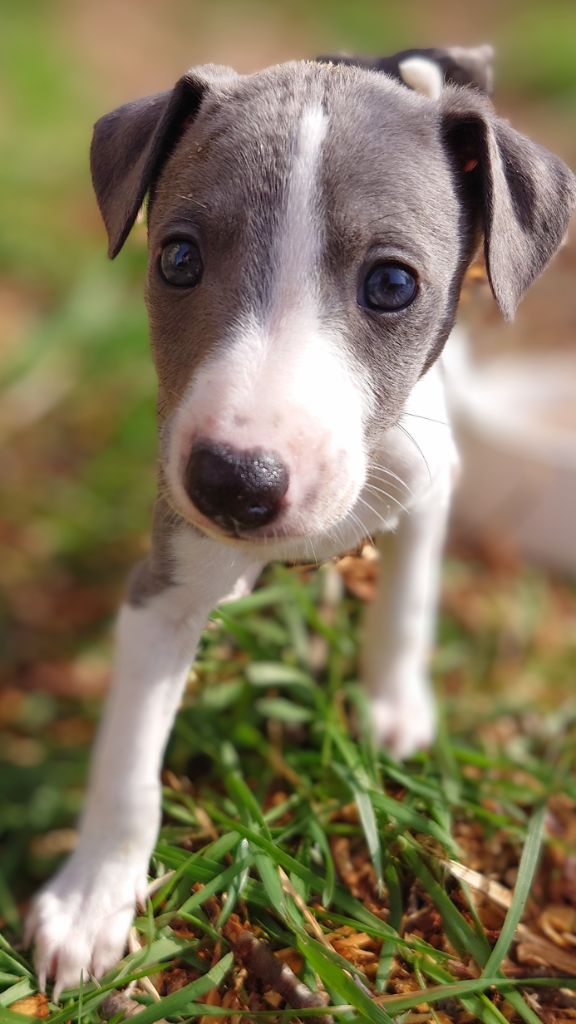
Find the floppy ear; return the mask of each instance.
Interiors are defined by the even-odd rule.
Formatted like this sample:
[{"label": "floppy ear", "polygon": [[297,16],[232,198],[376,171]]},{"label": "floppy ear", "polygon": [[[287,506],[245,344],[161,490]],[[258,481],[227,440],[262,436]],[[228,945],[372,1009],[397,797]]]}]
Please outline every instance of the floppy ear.
[{"label": "floppy ear", "polygon": [[484,238],[485,257],[491,289],[505,318],[512,319],[520,299],[563,242],[571,214],[576,205],[576,179],[568,167],[557,157],[513,129],[508,122],[496,117],[489,103],[462,90],[447,90],[441,99],[445,140],[454,157],[456,169],[469,200],[478,203]]},{"label": "floppy ear", "polygon": [[92,179],[99,207],[108,233],[110,258],[114,258],[123,246],[145,197],[158,175],[165,161],[188,125],[196,116],[205,93],[213,86],[232,81],[238,76],[231,69],[214,65],[207,65],[189,70],[176,84],[173,89],[126,104],[99,119],[95,125],[90,154]]}]

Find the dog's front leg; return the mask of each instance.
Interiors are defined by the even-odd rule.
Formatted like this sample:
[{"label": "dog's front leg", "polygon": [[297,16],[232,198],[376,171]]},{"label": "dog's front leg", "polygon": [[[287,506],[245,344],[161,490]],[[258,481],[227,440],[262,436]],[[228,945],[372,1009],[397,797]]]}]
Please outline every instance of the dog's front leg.
[{"label": "dog's front leg", "polygon": [[440,562],[449,505],[449,483],[444,487],[433,490],[422,504],[403,516],[395,533],[380,534],[377,541],[380,555],[379,579],[376,597],[367,610],[364,655],[364,673],[371,697],[372,721],[376,738],[397,757],[403,758],[430,744],[434,738],[436,721],[435,707],[428,674],[428,661],[434,633]]},{"label": "dog's front leg", "polygon": [[[100,976],[121,957],[137,901],[145,899],[148,862],[157,836],[160,817],[160,770],[163,753],[203,626],[211,609],[230,591],[241,574],[257,575],[236,551],[191,534],[186,544],[186,573],[191,579],[169,583],[159,592],[149,594],[142,603],[124,604],[119,615],[115,668],[112,685],[94,753],[89,788],[75,852],[35,899],[28,921],[28,938],[35,942],[35,960],[42,989],[48,977],[55,977],[54,999],[65,988],[78,984],[82,974]],[[157,590],[157,576],[145,568],[139,581]]]}]

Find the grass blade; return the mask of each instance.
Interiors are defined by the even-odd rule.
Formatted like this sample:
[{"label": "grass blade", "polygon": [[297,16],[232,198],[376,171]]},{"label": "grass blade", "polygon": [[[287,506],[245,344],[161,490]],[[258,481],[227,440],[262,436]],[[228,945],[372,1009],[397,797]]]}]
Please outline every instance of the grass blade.
[{"label": "grass blade", "polygon": [[174,1016],[180,1013],[185,1013],[188,1006],[213,988],[217,987],[224,979],[233,965],[234,958],[232,953],[228,953],[204,975],[193,982],[174,992],[138,1013],[139,1024],[151,1024],[161,1018]]},{"label": "grass blade", "polygon": [[532,884],[540,855],[543,837],[546,811],[546,805],[542,805],[533,816],[530,822],[525,844],[521,856],[516,883],[511,904],[507,914],[498,939],[492,950],[484,967],[483,974],[495,976],[512,943],[518,925],[522,917]]},{"label": "grass blade", "polygon": [[354,981],[352,976],[331,960],[320,943],[301,934],[297,940],[300,950],[327,988],[335,992],[356,1009],[362,1020],[370,1021],[374,1024],[393,1024],[393,1018],[381,1007],[376,1004],[366,990]]}]

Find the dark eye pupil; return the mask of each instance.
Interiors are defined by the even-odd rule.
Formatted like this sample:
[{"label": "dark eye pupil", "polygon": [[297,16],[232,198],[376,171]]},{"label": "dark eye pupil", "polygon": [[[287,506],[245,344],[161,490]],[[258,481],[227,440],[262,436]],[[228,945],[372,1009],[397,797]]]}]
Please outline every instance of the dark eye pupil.
[{"label": "dark eye pupil", "polygon": [[160,255],[160,268],[161,274],[165,281],[175,286],[189,288],[195,286],[200,280],[203,268],[199,248],[194,242],[185,240],[175,240],[165,245]]},{"label": "dark eye pupil", "polygon": [[375,310],[386,311],[394,311],[402,309],[409,305],[416,297],[417,289],[417,282],[414,274],[406,268],[396,263],[383,263],[371,268],[364,281],[361,297],[361,304]]}]

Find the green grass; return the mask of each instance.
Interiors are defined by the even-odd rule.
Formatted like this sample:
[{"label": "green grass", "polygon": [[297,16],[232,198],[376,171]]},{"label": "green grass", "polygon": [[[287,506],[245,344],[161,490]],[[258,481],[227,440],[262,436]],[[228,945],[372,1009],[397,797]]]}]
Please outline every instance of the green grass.
[{"label": "green grass", "polygon": [[[441,1020],[535,1020],[537,1003],[575,985],[570,977],[536,978],[517,960],[513,937],[521,916],[533,928],[546,901],[568,900],[561,886],[576,798],[576,718],[571,690],[576,656],[573,622],[575,589],[530,571],[509,571],[453,558],[447,562],[435,673],[446,695],[438,745],[406,766],[393,763],[369,741],[369,712],[356,682],[359,603],[348,595],[332,604],[333,568],[305,575],[276,566],[253,595],[215,613],[167,753],[163,828],[150,871],[165,881],[135,925],[143,949],[127,956],[99,987],[90,982],[48,1010],[47,1022],[97,1022],[105,994],[145,975],[156,979],[163,994],[159,1002],[139,983],[132,994],[145,1005],[139,1021],[207,1019],[221,1011],[212,1003],[214,986],[224,992],[237,980],[232,923],[249,921],[271,950],[292,949],[308,988],[323,987],[336,1020],[405,1020],[426,1001]],[[91,123],[105,108],[91,63],[66,33],[65,4],[0,0],[2,113],[0,129],[0,327],[7,327],[0,353],[0,390],[13,415],[0,420],[2,583],[0,609],[0,1024],[27,1020],[10,1008],[36,990],[28,952],[22,948],[22,918],[30,895],[55,868],[81,805],[88,752],[108,668],[111,618],[126,571],[143,550],[154,483],[154,385],[142,298],[145,257],[141,228],[115,265],[106,263],[104,237],[88,182],[87,150]],[[576,92],[574,7],[561,2],[543,7],[531,4],[486,35],[501,38],[500,75],[510,94],[554,97],[568,106]],[[294,4],[300,43],[310,34],[310,52],[338,47],[384,50],[414,44],[413,14],[395,5],[320,1],[314,5]],[[513,894],[508,912],[495,918],[448,872],[448,859],[459,860],[506,884]],[[257,998],[242,1020],[282,1020],[322,1014],[278,1008]],[[343,928],[366,943],[367,960],[346,960]],[[438,43],[440,30],[451,34],[448,3],[437,27],[422,21],[423,43]],[[221,0],[222,21],[233,34],[238,4]],[[167,15],[183,33],[189,15],[175,3]],[[259,987],[249,975],[238,994],[246,1006]],[[193,29],[199,39],[204,23],[200,10]],[[258,24],[258,3],[244,9]]]},{"label": "green grass", "polygon": [[[563,775],[559,788],[555,769],[573,748],[574,734],[567,719],[562,737],[520,737],[522,745],[490,752],[491,730],[505,708],[482,709],[472,690],[456,697],[455,732],[450,740],[445,729],[435,750],[402,767],[374,749],[364,725],[369,713],[355,679],[357,602],[346,597],[335,605],[327,599],[332,566],[307,577],[277,566],[259,590],[215,613],[204,641],[186,705],[177,720],[167,759],[163,828],[152,864],[152,877],[166,879],[135,926],[144,949],[130,955],[98,985],[88,982],[81,992],[67,992],[62,1010],[52,1005],[49,1024],[70,1020],[95,1021],[106,993],[143,974],[162,976],[167,995],[152,1004],[146,991],[135,994],[147,1007],[140,1020],[191,1020],[217,1012],[202,1001],[220,977],[223,988],[236,976],[227,928],[231,913],[252,924],[271,949],[291,947],[303,956],[305,982],[323,987],[338,1020],[389,1021],[425,1001],[419,986],[433,988],[427,1000],[458,1015],[460,1006],[482,1021],[502,1021],[507,1003],[517,1020],[536,1021],[533,1000],[545,985],[574,987],[573,979],[507,979],[500,971],[531,891],[544,837],[543,815],[546,802],[559,789],[576,800],[576,781]],[[34,852],[33,835],[68,823],[78,803],[83,749],[78,742],[51,764],[50,723],[91,709],[47,698],[30,721],[30,708],[22,710],[29,736],[38,744],[37,764],[28,767],[28,790],[12,787],[27,771],[8,766],[3,797],[10,854],[0,857],[5,884],[0,894],[0,913],[8,923],[0,953],[0,1007],[36,991],[30,963],[18,944],[20,935],[19,900],[11,898],[12,882],[25,873],[27,884],[52,870],[51,859]],[[509,846],[518,869],[513,899],[496,943],[468,902],[468,894],[446,871],[447,858],[467,860],[470,829],[485,846]],[[333,947],[342,925],[372,937],[377,955],[369,979]],[[354,895],[334,859],[339,840],[365,865],[371,897]],[[416,908],[433,908],[438,920],[429,934],[412,931],[408,923]],[[399,963],[419,988],[416,995],[395,992]],[[295,1019],[303,1013],[246,1011],[249,1021]],[[172,992],[170,977],[176,963],[187,984]],[[460,656],[465,658],[475,639],[459,632]],[[314,671],[310,669],[310,648],[324,652]],[[455,629],[454,621],[443,619],[443,634]],[[42,796],[32,795],[42,778]]]}]

